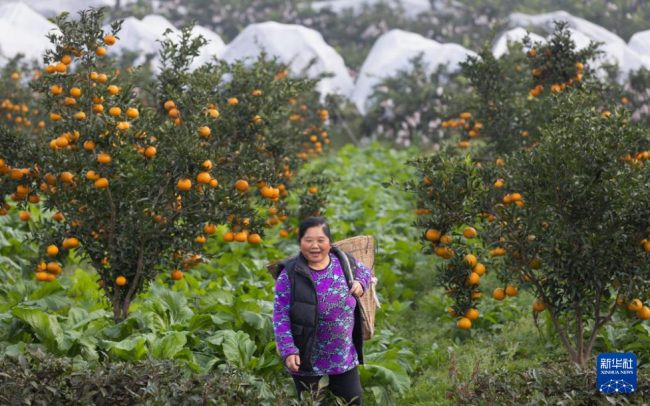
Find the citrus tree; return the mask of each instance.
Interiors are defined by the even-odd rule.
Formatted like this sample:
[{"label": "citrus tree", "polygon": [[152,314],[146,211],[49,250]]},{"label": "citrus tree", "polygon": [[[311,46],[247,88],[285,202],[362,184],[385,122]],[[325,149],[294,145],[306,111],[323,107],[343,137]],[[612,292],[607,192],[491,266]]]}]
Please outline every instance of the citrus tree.
[{"label": "citrus tree", "polygon": [[45,127],[44,116],[38,105],[38,98],[34,97],[32,91],[24,84],[31,79],[38,79],[43,73],[41,70],[33,67],[23,60],[22,55],[18,56],[8,61],[0,70],[0,121],[4,122],[8,127],[21,129],[23,131],[35,133],[41,130]]},{"label": "citrus tree", "polygon": [[475,163],[469,158],[437,156],[415,160],[410,163],[420,170],[422,181],[407,186],[419,196],[421,206],[430,213],[417,221],[430,252],[447,260],[439,266],[439,280],[455,303],[449,310],[450,315],[458,318],[458,327],[468,330],[479,315],[479,304],[482,299],[480,280],[485,273],[494,273],[503,285],[491,294],[495,300],[501,301],[523,289],[529,290],[538,298],[532,305],[536,313],[548,310],[549,318],[573,361],[585,366],[599,331],[612,318],[618,306],[625,306],[641,319],[650,318],[650,309],[642,304],[649,298],[650,244],[650,171],[644,163],[650,156],[648,137],[644,130],[629,123],[629,112],[618,108],[613,114],[603,115],[594,108],[597,103],[596,96],[584,90],[572,90],[565,95],[552,97],[554,119],[540,131],[538,144],[532,149],[512,152],[497,163]]},{"label": "citrus tree", "polygon": [[565,22],[557,22],[555,30],[546,44],[534,43],[527,36],[522,43],[529,51],[525,52],[520,44],[512,44],[510,52],[498,58],[494,56],[490,47],[486,45],[477,56],[468,56],[467,61],[461,63],[461,73],[467,80],[471,90],[470,95],[454,105],[455,110],[449,118],[442,122],[442,127],[448,129],[449,138],[458,138],[457,148],[469,148],[474,140],[483,140],[480,147],[472,148],[475,155],[493,159],[504,153],[533,146],[537,141],[542,127],[552,119],[551,95],[562,92],[569,88],[580,88],[589,84],[591,91],[599,91],[602,86],[590,64],[598,54],[597,45],[592,42],[589,47],[578,51]]},{"label": "citrus tree", "polygon": [[[305,213],[320,211],[325,200],[316,183],[295,176],[304,161],[318,155],[325,147],[327,110],[308,106],[299,126],[290,119],[296,99],[314,90],[315,80],[289,79],[287,67],[261,57],[250,66],[242,64],[210,63],[190,73],[188,66],[206,41],[202,37],[191,39],[191,27],[184,28],[180,39],[162,38],[161,71],[147,89],[157,104],[146,106],[141,102],[131,80],[133,73],[115,71],[108,54],[111,45],[118,41],[121,22],[112,23],[110,33],[102,31],[103,10],[80,11],[79,19],[71,22],[64,13],[55,20],[62,34],[49,36],[54,48],[44,55],[46,66],[43,76],[29,84],[41,97],[42,108],[49,113],[50,125],[31,143],[24,132],[3,128],[0,136],[3,146],[22,145],[21,149],[3,148],[0,203],[6,206],[5,196],[11,193],[23,221],[29,222],[42,251],[35,265],[37,281],[53,281],[71,252],[89,262],[99,273],[101,288],[113,306],[115,320],[125,319],[134,296],[163,270],[175,281],[183,277],[183,271],[202,263],[202,245],[217,232],[217,225],[226,224],[224,240],[260,244],[265,227],[270,227],[293,216],[284,202],[291,195],[303,192],[315,198],[305,200]],[[43,198],[42,211],[38,213],[28,207]],[[314,146],[305,149],[303,141]]]}]

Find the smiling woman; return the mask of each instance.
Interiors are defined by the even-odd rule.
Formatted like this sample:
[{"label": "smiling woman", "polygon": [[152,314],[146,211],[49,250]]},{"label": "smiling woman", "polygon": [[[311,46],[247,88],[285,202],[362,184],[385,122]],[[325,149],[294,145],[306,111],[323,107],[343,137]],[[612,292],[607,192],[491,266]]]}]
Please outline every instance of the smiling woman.
[{"label": "smiling woman", "polygon": [[[363,328],[359,299],[367,289],[372,277],[371,271],[361,263],[331,244],[331,235],[327,221],[317,216],[304,219],[299,228],[300,254],[280,263],[275,293],[274,314],[274,327],[278,348],[288,370],[292,374],[300,398],[303,391],[317,390],[319,380],[325,375],[329,375],[329,388],[334,395],[341,397],[349,404],[360,405],[363,393],[360,383],[358,365],[363,363]],[[356,274],[352,277],[350,259],[356,262]]]}]

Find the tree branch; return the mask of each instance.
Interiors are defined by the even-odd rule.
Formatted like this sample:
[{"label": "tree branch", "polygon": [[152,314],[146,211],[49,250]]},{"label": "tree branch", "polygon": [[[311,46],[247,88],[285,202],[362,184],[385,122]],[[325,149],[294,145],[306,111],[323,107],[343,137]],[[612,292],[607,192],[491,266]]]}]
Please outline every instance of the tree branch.
[{"label": "tree branch", "polygon": [[114,243],[114,239],[116,224],[116,209],[112,197],[110,190],[110,186],[106,188],[107,191],[108,201],[110,212],[110,225],[109,242],[109,246],[113,247]]}]

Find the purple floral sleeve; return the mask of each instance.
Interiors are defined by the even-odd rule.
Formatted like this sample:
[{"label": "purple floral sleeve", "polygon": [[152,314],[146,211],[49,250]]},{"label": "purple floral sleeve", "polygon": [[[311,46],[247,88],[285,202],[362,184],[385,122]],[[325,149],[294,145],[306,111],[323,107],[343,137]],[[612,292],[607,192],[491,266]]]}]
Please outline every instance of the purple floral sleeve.
[{"label": "purple floral sleeve", "polygon": [[291,292],[291,284],[286,270],[282,270],[277,280],[275,290],[273,322],[277,345],[281,356],[284,360],[290,355],[299,353],[298,349],[295,345],[292,335],[290,316]]},{"label": "purple floral sleeve", "polygon": [[360,282],[363,288],[363,292],[362,297],[370,285],[370,283],[372,278],[372,274],[371,270],[366,267],[362,262],[357,260],[357,275],[355,278],[355,280]]}]

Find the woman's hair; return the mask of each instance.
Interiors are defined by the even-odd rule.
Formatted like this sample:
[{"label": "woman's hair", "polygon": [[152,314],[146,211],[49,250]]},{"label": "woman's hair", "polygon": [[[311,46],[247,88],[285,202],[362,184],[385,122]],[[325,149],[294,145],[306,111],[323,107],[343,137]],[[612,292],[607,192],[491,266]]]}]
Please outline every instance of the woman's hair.
[{"label": "woman's hair", "polygon": [[300,242],[309,228],[315,227],[322,226],[324,234],[329,238],[330,244],[333,240],[332,239],[328,222],[324,218],[320,217],[308,217],[303,220],[300,224],[299,228],[298,241]]}]

